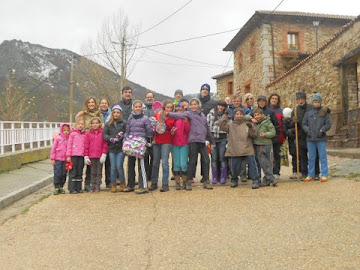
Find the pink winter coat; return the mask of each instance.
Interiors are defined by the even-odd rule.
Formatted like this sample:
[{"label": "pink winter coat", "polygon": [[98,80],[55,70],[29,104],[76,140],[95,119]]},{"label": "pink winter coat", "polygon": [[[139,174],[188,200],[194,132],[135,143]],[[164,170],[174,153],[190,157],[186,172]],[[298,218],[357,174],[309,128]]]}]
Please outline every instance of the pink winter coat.
[{"label": "pink winter coat", "polygon": [[190,124],[188,120],[186,122],[183,118],[181,119],[177,119],[174,124],[174,126],[176,129],[176,130],[173,136],[173,145],[180,146],[188,145],[188,137],[190,129]]},{"label": "pink winter coat", "polygon": [[52,160],[56,160],[65,161],[66,159],[66,153],[69,135],[64,136],[63,131],[64,126],[68,126],[70,130],[70,125],[66,123],[62,123],[60,127],[60,133],[55,139],[53,145],[51,149],[50,158]]},{"label": "pink winter coat", "polygon": [[102,154],[107,154],[108,150],[108,145],[106,141],[104,140],[102,134],[103,130],[104,129],[100,128],[96,130],[92,129],[87,133],[86,134],[85,139],[85,143],[84,156],[88,156],[90,158],[100,158]]},{"label": "pink winter coat", "polygon": [[71,133],[69,136],[69,139],[67,147],[66,155],[67,157],[76,156],[84,156],[85,144],[85,139],[86,135],[85,130],[81,131],[75,128]]}]

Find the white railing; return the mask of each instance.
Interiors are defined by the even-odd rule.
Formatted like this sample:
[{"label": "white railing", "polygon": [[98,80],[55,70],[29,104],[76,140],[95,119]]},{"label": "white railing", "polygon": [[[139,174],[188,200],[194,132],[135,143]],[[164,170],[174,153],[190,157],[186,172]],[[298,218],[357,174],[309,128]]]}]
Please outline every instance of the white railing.
[{"label": "white railing", "polygon": [[0,121],[0,154],[2,155],[7,152],[14,152],[20,150],[30,149],[44,147],[52,145],[53,134],[59,131],[61,123],[57,122],[28,122],[6,121]]}]

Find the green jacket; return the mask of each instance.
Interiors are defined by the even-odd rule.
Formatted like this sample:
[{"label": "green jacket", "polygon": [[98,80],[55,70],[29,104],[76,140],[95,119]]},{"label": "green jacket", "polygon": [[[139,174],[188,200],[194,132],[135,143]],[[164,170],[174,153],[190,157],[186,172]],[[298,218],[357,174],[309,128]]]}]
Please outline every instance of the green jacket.
[{"label": "green jacket", "polygon": [[[268,116],[265,116],[262,120],[262,121],[256,124],[257,130],[257,138],[254,139],[253,142],[256,145],[272,145],[272,138],[275,137],[276,133],[275,128],[270,119]],[[265,138],[261,138],[260,135],[260,134],[265,133]]]}]

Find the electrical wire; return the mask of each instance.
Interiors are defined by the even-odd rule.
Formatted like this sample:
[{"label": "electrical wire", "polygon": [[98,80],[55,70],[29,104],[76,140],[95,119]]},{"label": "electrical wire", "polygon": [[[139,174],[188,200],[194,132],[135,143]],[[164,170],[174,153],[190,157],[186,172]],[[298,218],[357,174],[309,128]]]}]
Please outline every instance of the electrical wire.
[{"label": "electrical wire", "polygon": [[176,14],[184,8],[194,0],[191,0],[189,1],[174,12],[168,16],[164,19],[159,22],[146,30],[145,30],[134,36],[135,37],[137,37],[153,29],[161,24]]}]

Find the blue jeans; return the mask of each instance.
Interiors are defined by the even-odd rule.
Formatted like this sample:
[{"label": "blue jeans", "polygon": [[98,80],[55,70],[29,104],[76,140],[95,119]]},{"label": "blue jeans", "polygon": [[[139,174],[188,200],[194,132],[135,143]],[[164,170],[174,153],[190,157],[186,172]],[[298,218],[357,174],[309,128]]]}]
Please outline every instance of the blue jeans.
[{"label": "blue jeans", "polygon": [[[216,147],[212,147],[211,152],[211,167],[217,169],[218,167],[223,168],[227,168],[227,166],[225,158],[226,146],[227,142],[225,141],[221,142],[217,142],[215,146]],[[221,166],[218,166],[219,165]]]},{"label": "blue jeans", "polygon": [[125,181],[124,170],[123,164],[124,162],[124,156],[125,156],[123,152],[115,153],[111,153],[110,151],[109,155],[111,170],[110,177],[112,185],[113,184],[115,184],[118,175],[121,182]]},{"label": "blue jeans", "polygon": [[174,160],[173,171],[176,172],[187,172],[188,152],[188,146],[186,145],[182,146],[178,146],[174,145],[172,150],[173,162]]},{"label": "blue jeans", "polygon": [[318,150],[320,164],[320,168],[321,176],[324,177],[328,177],[328,167],[327,162],[326,145],[326,141],[307,141],[307,145],[309,157],[308,166],[308,176],[311,177],[315,177],[315,167],[316,153]]},{"label": "blue jeans", "polygon": [[162,178],[162,185],[168,185],[169,177],[169,155],[173,146],[170,144],[154,144],[153,147],[153,166],[152,175],[151,177],[152,183],[157,184],[158,182],[160,159],[162,162],[162,171],[163,169]]}]

